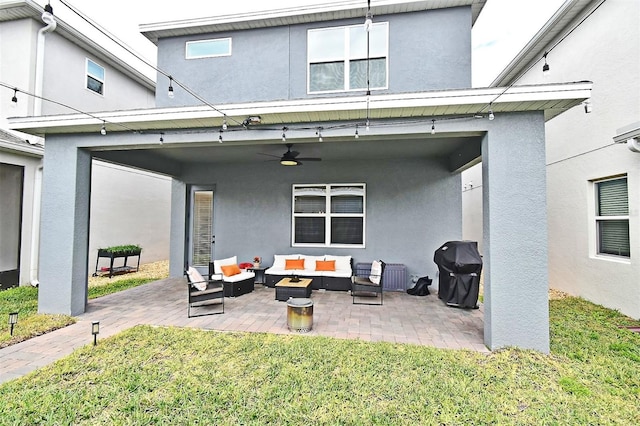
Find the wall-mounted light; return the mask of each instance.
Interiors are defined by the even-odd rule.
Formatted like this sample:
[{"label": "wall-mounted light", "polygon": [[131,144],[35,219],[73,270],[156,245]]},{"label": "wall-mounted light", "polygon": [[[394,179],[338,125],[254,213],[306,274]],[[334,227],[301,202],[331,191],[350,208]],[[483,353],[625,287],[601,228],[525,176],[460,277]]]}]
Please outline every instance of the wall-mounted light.
[{"label": "wall-mounted light", "polygon": [[318,140],[319,142],[323,142],[322,132],[323,128],[324,127],[318,127],[316,133],[317,137],[318,135]]},{"label": "wall-mounted light", "polygon": [[582,103],[584,107],[585,113],[591,113],[592,111],[592,104],[590,100],[587,100]]},{"label": "wall-mounted light", "polygon": [[436,133],[435,126],[435,119],[432,119],[431,133],[432,135]]},{"label": "wall-mounted light", "polygon": [[9,314],[9,315],[10,335],[13,336],[14,327],[17,323],[18,319],[18,312],[13,312]]},{"label": "wall-mounted light", "polygon": [[222,133],[223,135],[223,130],[220,130],[219,132],[219,136],[218,141],[219,143],[223,143],[223,138]]},{"label": "wall-mounted light", "polygon": [[99,333],[100,326],[99,321],[93,321],[92,324],[91,333],[93,336],[93,345],[96,346],[97,344],[97,336]]},{"label": "wall-mounted light", "polygon": [[355,130],[355,134],[354,136],[357,140],[359,137],[358,126],[356,123]]},{"label": "wall-mounted light", "polygon": [[544,64],[542,69],[543,71],[543,76],[545,76],[546,77],[550,75],[550,67],[548,63],[547,62],[547,56],[548,52],[545,52],[543,56],[544,60]]},{"label": "wall-mounted light", "polygon": [[163,135],[164,137],[164,133],[160,133],[160,138],[159,140],[160,144],[163,144],[164,140]]},{"label": "wall-mounted light", "polygon": [[286,132],[288,129],[285,125],[282,129],[282,141],[285,142],[286,142]]},{"label": "wall-mounted light", "polygon": [[261,123],[261,117],[259,116],[249,116],[244,120],[242,124],[246,127],[250,125],[256,125]]}]

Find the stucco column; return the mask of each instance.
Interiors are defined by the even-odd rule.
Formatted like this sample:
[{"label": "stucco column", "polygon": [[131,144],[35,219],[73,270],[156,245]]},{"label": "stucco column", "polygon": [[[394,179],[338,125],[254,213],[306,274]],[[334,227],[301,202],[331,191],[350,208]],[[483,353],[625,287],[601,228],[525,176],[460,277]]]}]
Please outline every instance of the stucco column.
[{"label": "stucco column", "polygon": [[181,277],[184,273],[186,230],[186,184],[176,179],[172,179],[171,190],[171,208],[170,231],[170,254],[169,271],[171,277]]},{"label": "stucco column", "polygon": [[60,137],[52,137],[46,139],[42,193],[40,254],[40,278],[38,308],[40,313],[78,315],[85,311],[87,299],[88,271],[88,239],[91,178],[91,156],[89,152],[82,150]]},{"label": "stucco column", "polygon": [[484,261],[485,344],[492,350],[507,346],[515,346],[549,353],[548,279],[547,248],[546,185],[544,120],[542,112],[496,115],[482,144]]}]

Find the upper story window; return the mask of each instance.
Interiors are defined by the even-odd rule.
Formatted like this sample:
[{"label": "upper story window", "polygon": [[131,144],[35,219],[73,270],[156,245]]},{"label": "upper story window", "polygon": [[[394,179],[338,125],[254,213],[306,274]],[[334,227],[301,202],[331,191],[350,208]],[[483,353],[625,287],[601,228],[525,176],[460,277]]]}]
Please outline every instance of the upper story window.
[{"label": "upper story window", "polygon": [[630,258],[629,215],[627,176],[623,177],[611,179],[595,182],[596,198],[596,217],[597,253],[602,254]]},{"label": "upper story window", "polygon": [[87,58],[86,63],[86,88],[103,96],[104,92],[105,74],[105,69],[101,66],[91,60]]},{"label": "upper story window", "polygon": [[293,185],[292,246],[337,247],[365,247],[365,184],[336,184],[330,185],[318,184],[316,185]]},{"label": "upper story window", "polygon": [[231,38],[222,38],[220,39],[214,39],[195,41],[190,41],[186,43],[186,59],[193,59],[226,56],[231,56],[231,46],[232,48]]},{"label": "upper story window", "polygon": [[[362,24],[351,26],[316,29],[308,30],[307,50],[308,72],[308,93],[314,93],[361,90],[367,89],[367,74],[369,74],[369,88],[374,89],[385,89],[388,85],[388,23],[374,23],[369,33],[364,28]],[[369,37],[369,47],[367,50],[367,33]]]}]

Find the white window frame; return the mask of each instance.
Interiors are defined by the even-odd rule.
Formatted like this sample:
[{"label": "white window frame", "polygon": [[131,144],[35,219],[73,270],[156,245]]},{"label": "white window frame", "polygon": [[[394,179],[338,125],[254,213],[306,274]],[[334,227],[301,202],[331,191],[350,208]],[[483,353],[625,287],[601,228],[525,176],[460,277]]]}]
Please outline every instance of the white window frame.
[{"label": "white window frame", "polygon": [[[366,57],[352,56],[350,53],[350,29],[360,27],[364,33],[364,24],[310,29],[307,32],[307,94],[341,93],[342,92],[361,92],[367,88],[350,88],[350,60],[366,59]],[[344,32],[344,49],[342,53],[336,53],[336,57],[322,61],[311,61],[310,56],[309,34],[329,30],[335,30],[341,28]],[[344,62],[344,81],[343,88],[339,89],[316,91],[311,90],[311,64],[339,62]],[[370,90],[383,90],[388,89],[389,75],[389,27],[388,22],[379,22],[372,25],[379,28],[383,25],[386,29],[386,36],[385,40],[386,44],[385,55],[385,84],[381,87],[370,87]],[[379,59],[381,56],[370,56],[371,60]]]},{"label": "white window frame", "polygon": [[[99,64],[95,61],[86,57],[85,66],[85,79],[84,83],[85,89],[97,95],[104,96],[106,89],[106,71],[105,67]],[[101,83],[102,85],[102,93],[96,91],[88,87],[88,81],[87,81],[89,77]],[[104,77],[100,78],[90,73],[89,67],[89,63],[91,63],[103,70]]]},{"label": "white window frame", "polygon": [[[344,248],[365,248],[366,240],[366,183],[334,183],[332,184],[296,184],[292,185],[292,196],[291,211],[292,215],[291,224],[291,241],[292,247],[321,247]],[[355,217],[362,218],[362,244],[331,244],[331,219],[340,217]],[[312,217],[325,219],[325,239],[324,243],[297,243],[295,240],[295,222],[297,217]],[[354,195],[362,195],[363,208],[362,213],[331,213],[331,196],[339,193],[331,188],[348,187],[360,189],[361,193],[354,192]],[[305,192],[311,196],[325,196],[325,210],[315,213],[295,213],[295,202],[296,196]],[[317,194],[312,192],[317,190]]]},{"label": "white window frame", "polygon": [[[594,224],[593,228],[595,232],[594,242],[595,240],[594,250],[597,257],[601,258],[626,261],[630,261],[630,253],[627,255],[602,252],[601,250],[600,231],[600,224],[607,221],[620,220],[626,221],[629,225],[630,221],[628,203],[627,206],[627,215],[607,215],[603,216],[599,215],[600,200],[599,195],[599,185],[604,182],[623,179],[627,181],[627,198],[628,196],[628,177],[626,174],[592,181],[593,187],[593,195],[594,203],[593,208],[594,220]],[[630,234],[627,237],[630,243]]]},{"label": "white window frame", "polygon": [[[219,38],[213,39],[199,40],[187,41],[185,45],[185,59],[190,60],[195,59],[210,58],[232,56],[232,37],[227,37],[225,38]],[[222,42],[224,41],[228,41],[228,52],[226,53],[215,54],[197,55],[189,55],[189,46],[193,45],[200,44],[215,42]]]}]

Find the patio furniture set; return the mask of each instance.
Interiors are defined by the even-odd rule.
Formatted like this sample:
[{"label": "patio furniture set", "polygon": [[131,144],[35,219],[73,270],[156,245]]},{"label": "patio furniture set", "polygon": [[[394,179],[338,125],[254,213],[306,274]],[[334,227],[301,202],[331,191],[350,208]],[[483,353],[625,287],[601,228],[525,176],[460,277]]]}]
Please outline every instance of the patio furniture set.
[{"label": "patio furniture set", "polygon": [[[275,255],[273,266],[269,268],[248,268],[242,271],[237,264],[237,256],[216,260],[209,265],[209,274],[206,279],[193,267],[186,266],[185,271],[188,284],[188,317],[224,313],[224,298],[241,296],[254,290],[256,269],[264,273],[265,286],[275,288],[275,299],[281,301],[291,301],[291,299],[301,299],[288,308],[294,311],[302,306],[308,310],[311,296],[312,290],[327,290],[350,291],[353,304],[383,304],[383,277],[385,262],[378,260],[374,261],[364,275],[352,269],[353,261],[351,256],[341,256]],[[207,306],[212,304],[221,305],[221,310],[207,310],[200,314],[192,315],[191,308]],[[363,302],[360,298],[373,297],[377,301],[373,303]]]}]

